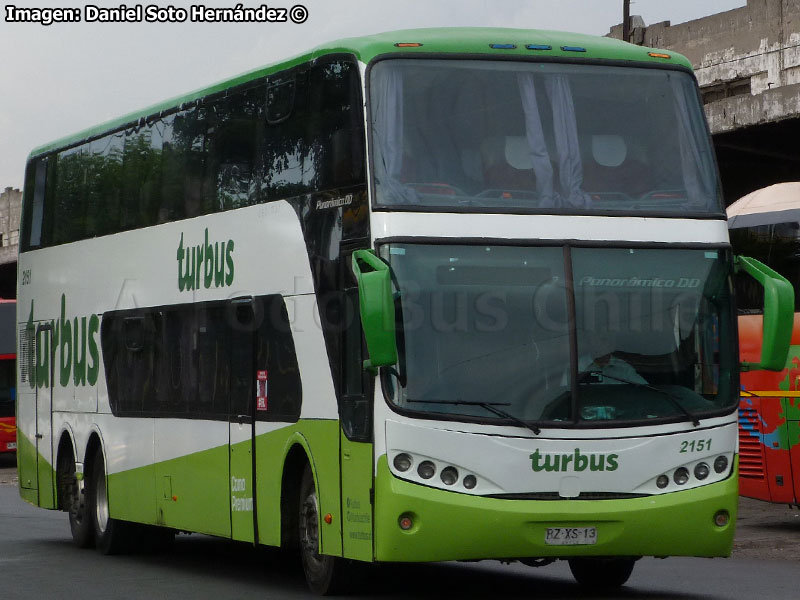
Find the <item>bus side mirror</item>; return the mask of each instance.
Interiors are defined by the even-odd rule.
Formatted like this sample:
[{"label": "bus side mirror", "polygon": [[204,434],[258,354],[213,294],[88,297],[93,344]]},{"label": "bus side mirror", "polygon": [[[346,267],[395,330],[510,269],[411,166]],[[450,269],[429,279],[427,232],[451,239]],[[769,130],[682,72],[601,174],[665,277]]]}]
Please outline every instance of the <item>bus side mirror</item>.
[{"label": "bus side mirror", "polygon": [[785,366],[792,334],[794,314],[794,291],[788,280],[756,259],[737,255],[734,260],[736,271],[743,270],[759,282],[764,289],[764,305],[762,335],[762,347],[760,361],[756,363],[742,362],[741,371],[761,370],[782,371]]},{"label": "bus side mirror", "polygon": [[364,368],[373,371],[382,366],[394,365],[398,360],[396,343],[395,312],[389,266],[370,250],[355,250],[352,255],[352,268],[357,281],[359,296],[359,310],[368,351],[370,358],[364,361]]}]

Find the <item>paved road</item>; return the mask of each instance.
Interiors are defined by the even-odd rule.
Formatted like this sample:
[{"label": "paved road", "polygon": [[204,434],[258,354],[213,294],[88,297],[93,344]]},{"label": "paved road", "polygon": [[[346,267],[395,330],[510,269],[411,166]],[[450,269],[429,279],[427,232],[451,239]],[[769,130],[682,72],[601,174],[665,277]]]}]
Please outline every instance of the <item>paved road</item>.
[{"label": "paved road", "polygon": [[[3,574],[2,597],[12,599],[147,599],[167,597],[179,599],[278,598],[312,597],[305,587],[296,560],[277,551],[249,547],[199,535],[179,536],[172,550],[165,554],[103,557],[90,550],[79,550],[72,546],[66,515],[29,506],[19,499],[9,459],[0,459],[0,566]],[[488,561],[475,564],[397,565],[366,570],[367,585],[356,594],[360,598],[439,598],[446,596],[560,599],[592,597],[575,585],[564,562],[537,569]],[[796,582],[796,561],[747,559],[752,548],[739,548],[734,559],[642,559],[627,586],[609,597],[630,599],[725,600],[745,599],[784,600],[800,597]],[[743,530],[758,529],[761,533],[749,542],[781,557],[772,540],[797,537],[800,523],[786,507],[768,507],[777,515],[786,515],[790,531],[786,537],[768,513],[752,516],[745,510],[745,517],[768,526],[762,530],[759,524],[746,525]]]}]

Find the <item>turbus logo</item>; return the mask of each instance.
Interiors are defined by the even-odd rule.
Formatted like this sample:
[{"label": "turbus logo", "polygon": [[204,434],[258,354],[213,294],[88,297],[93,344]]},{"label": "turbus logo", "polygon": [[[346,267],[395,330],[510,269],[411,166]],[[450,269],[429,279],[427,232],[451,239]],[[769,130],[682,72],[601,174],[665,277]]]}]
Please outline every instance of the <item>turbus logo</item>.
[{"label": "turbus logo", "polygon": [[184,247],[184,237],[182,232],[176,255],[178,266],[178,283],[179,291],[192,290],[197,290],[203,287],[207,289],[214,287],[232,286],[234,278],[234,265],[233,258],[234,240],[210,243],[208,228],[205,228],[205,243]]},{"label": "turbus logo", "polygon": [[537,448],[529,457],[532,462],[532,471],[537,472],[545,471],[550,472],[565,472],[569,471],[580,472],[587,470],[595,472],[600,471],[615,471],[618,467],[618,454],[583,454],[577,447],[572,454],[548,454],[542,455]]},{"label": "turbus logo", "polygon": [[[43,323],[50,326],[46,329],[39,327],[34,315],[34,301],[31,300],[30,313],[25,327],[27,341],[22,342],[30,350],[25,367],[31,388],[47,388],[51,387],[50,376],[52,371],[55,386],[56,380],[63,388],[71,383],[75,386],[93,386],[97,383],[100,366],[98,336],[100,328],[100,320],[97,314],[72,318],[68,316],[66,295],[62,293],[60,318]],[[50,359],[58,363],[51,368]]]}]

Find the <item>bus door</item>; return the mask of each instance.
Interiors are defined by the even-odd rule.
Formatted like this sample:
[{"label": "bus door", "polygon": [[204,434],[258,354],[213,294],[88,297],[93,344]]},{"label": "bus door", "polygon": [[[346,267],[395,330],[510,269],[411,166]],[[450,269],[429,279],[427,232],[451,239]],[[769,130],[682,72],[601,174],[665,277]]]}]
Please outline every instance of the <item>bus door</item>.
[{"label": "bus door", "polygon": [[230,416],[229,420],[230,442],[230,486],[232,539],[257,543],[256,503],[254,482],[255,464],[254,442],[255,438],[255,414],[257,403],[266,399],[267,370],[255,364],[255,353],[258,346],[259,322],[264,315],[259,301],[249,297],[230,300],[228,315],[230,319]]},{"label": "bus door", "polygon": [[[362,366],[364,357],[358,293],[357,287],[348,287],[344,293],[344,324],[342,340],[342,365],[340,399],[340,420],[342,515],[343,557],[369,561],[373,560],[373,517],[374,513],[373,498],[373,407],[370,399],[370,382],[372,378],[366,375]],[[349,269],[350,254],[341,260],[344,268]],[[342,275],[344,281],[350,281],[347,271]]]},{"label": "bus door", "polygon": [[46,508],[55,508],[54,484],[53,479],[54,468],[52,442],[52,408],[55,371],[54,366],[55,353],[54,342],[54,327],[52,322],[38,324],[36,331],[36,341],[35,345],[36,359],[36,421],[35,436],[37,461],[38,499],[39,506]]},{"label": "bus door", "polygon": [[20,349],[19,375],[20,379],[17,391],[17,455],[19,474],[19,482],[23,497],[34,504],[38,504],[38,458],[37,417],[38,394],[37,385],[37,368],[35,356],[35,330],[32,325],[23,324],[19,331]]}]

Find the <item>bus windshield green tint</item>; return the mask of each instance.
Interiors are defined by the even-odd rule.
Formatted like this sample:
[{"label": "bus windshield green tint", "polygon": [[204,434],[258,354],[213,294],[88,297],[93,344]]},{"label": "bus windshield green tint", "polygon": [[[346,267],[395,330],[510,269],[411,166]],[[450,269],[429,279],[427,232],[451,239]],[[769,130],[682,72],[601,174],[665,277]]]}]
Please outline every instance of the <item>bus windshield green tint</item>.
[{"label": "bus windshield green tint", "polygon": [[441,208],[488,211],[514,209],[533,212],[606,213],[722,213],[715,163],[693,78],[683,71],[647,68],[505,61],[399,59],[378,61],[370,72],[370,127],[377,205],[418,209]]},{"label": "bus windshield green tint", "polygon": [[[504,421],[478,403],[489,403],[518,419],[530,422],[570,425],[642,423],[658,419],[687,420],[733,410],[737,404],[735,340],[730,293],[731,258],[725,250],[690,249],[577,248],[458,245],[391,244],[382,248],[399,288],[399,361],[396,369],[385,369],[383,384],[390,402],[400,410],[459,420]],[[571,270],[573,286],[566,283]]]},{"label": "bus windshield green tint", "polygon": [[[736,249],[737,254],[756,258],[788,279],[796,290],[800,289],[800,224],[797,220],[780,222],[764,222],[771,220],[770,215],[758,215],[761,221],[748,226],[738,226],[744,219],[739,218],[730,230],[731,243]],[[745,273],[736,275],[736,289],[737,305],[740,312],[757,313],[763,312],[763,287],[754,279]],[[795,293],[795,311],[800,310],[800,294]],[[783,217],[778,213],[772,219],[779,220]]]}]

